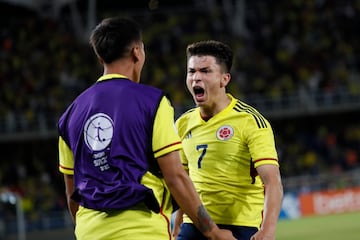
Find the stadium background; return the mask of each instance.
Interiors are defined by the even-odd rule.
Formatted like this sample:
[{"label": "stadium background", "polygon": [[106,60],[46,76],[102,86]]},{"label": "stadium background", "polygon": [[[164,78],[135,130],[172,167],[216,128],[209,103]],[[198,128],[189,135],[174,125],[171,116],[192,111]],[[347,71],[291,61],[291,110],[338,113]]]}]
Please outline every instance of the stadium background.
[{"label": "stadium background", "polygon": [[[0,0],[0,181],[0,239],[25,238],[36,232],[59,231],[53,236],[61,236],[61,232],[71,230],[71,224],[67,214],[62,177],[58,172],[56,123],[59,116],[78,93],[93,83],[102,72],[87,42],[90,29],[102,18],[117,15],[134,17],[144,28],[144,39],[147,50],[147,62],[143,71],[142,82],[165,89],[171,96],[177,115],[192,106],[192,98],[185,90],[184,79],[186,71],[185,46],[192,41],[207,39],[217,39],[228,43],[235,49],[235,60],[229,92],[257,108],[272,122],[277,144],[285,190],[287,194],[282,217],[300,217],[301,209],[295,207],[300,195],[314,192],[354,190],[356,196],[360,195],[355,189],[360,186],[359,152],[360,136],[359,112],[360,108],[360,53],[358,27],[360,23],[360,0],[326,0],[306,1],[292,0],[270,1],[262,0],[254,1],[246,0],[126,1],[66,0],[53,1],[31,0]],[[22,203],[21,210],[24,214],[24,222],[20,221],[15,201],[21,198]],[[344,211],[360,210],[358,202],[355,207]],[[19,226],[27,231],[23,234],[19,233]]]}]

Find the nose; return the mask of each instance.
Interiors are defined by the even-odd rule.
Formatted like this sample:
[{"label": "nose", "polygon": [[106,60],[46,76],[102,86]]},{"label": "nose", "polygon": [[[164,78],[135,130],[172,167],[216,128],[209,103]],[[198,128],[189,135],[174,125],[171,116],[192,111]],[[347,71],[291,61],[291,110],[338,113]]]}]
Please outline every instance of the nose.
[{"label": "nose", "polygon": [[193,72],[189,77],[189,81],[190,79],[192,83],[193,84],[197,83],[201,81],[201,73],[198,71]]},{"label": "nose", "polygon": [[200,81],[201,83],[201,79],[193,77],[191,80],[191,86],[193,87],[197,86]]},{"label": "nose", "polygon": [[197,71],[195,71],[192,76],[192,79],[195,81],[199,81],[200,79],[201,74]]}]

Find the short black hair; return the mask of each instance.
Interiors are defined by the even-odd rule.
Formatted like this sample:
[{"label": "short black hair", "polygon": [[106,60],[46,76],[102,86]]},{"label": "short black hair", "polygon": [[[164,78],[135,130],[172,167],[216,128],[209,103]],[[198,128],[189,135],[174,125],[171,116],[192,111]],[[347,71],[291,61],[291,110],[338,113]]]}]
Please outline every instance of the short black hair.
[{"label": "short black hair", "polygon": [[225,68],[226,72],[230,72],[232,66],[233,60],[233,52],[231,48],[226,44],[225,43],[213,40],[207,40],[205,41],[201,41],[193,43],[187,46],[186,52],[187,56],[187,60],[188,59],[193,56],[205,56],[207,55],[215,57],[216,61],[219,65],[223,65]]},{"label": "short black hair", "polygon": [[101,21],[95,28],[91,33],[89,42],[98,57],[102,59],[106,63],[110,63],[117,59],[121,58],[127,55],[133,42],[138,42],[142,41],[142,32],[140,27],[138,23],[131,19],[117,17],[107,18]]}]

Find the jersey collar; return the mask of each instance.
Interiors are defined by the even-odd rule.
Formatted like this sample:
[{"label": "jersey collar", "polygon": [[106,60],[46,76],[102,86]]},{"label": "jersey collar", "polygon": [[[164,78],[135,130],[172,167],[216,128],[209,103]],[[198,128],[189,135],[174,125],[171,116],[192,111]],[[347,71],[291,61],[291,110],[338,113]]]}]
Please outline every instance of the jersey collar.
[{"label": "jersey collar", "polygon": [[111,79],[116,78],[120,78],[127,79],[129,78],[124,75],[118,74],[107,74],[102,76],[96,81],[98,82]]},{"label": "jersey collar", "polygon": [[237,99],[233,97],[230,93],[227,93],[227,95],[231,100],[231,101],[227,107],[226,107],[218,113],[212,117],[207,121],[206,121],[201,118],[200,109],[198,106],[196,109],[197,113],[198,121],[202,123],[205,122],[210,122],[222,117],[222,116],[227,114],[228,112],[232,110],[235,105],[237,101]]}]

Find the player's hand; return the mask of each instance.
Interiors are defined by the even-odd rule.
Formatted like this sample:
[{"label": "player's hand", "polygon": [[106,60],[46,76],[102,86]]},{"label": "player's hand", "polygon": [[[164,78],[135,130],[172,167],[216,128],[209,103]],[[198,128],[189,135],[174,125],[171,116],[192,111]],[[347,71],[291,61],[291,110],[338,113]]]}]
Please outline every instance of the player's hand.
[{"label": "player's hand", "polygon": [[179,236],[180,230],[180,226],[176,225],[175,224],[173,231],[172,230],[172,234],[175,240],[176,239],[177,239],[178,234]]},{"label": "player's hand", "polygon": [[236,239],[233,235],[231,231],[224,229],[217,229],[211,233],[213,234],[207,239],[212,240],[236,240]]},{"label": "player's hand", "polygon": [[271,234],[267,234],[262,230],[260,230],[254,234],[250,239],[251,240],[275,240],[275,235]]}]

